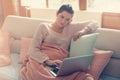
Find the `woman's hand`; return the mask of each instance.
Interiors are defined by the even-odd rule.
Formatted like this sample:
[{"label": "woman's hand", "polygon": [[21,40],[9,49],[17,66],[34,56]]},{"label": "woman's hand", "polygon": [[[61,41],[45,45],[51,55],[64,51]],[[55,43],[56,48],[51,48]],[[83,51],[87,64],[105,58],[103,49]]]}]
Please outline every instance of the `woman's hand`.
[{"label": "woman's hand", "polygon": [[80,31],[76,33],[73,35],[73,40],[75,41],[80,37],[83,35],[83,31]]},{"label": "woman's hand", "polygon": [[46,60],[44,63],[49,66],[58,66],[59,67],[62,62],[61,60]]},{"label": "woman's hand", "polygon": [[88,27],[86,27],[80,31],[76,32],[73,36],[73,40],[75,41],[83,35],[90,31],[91,29]]}]

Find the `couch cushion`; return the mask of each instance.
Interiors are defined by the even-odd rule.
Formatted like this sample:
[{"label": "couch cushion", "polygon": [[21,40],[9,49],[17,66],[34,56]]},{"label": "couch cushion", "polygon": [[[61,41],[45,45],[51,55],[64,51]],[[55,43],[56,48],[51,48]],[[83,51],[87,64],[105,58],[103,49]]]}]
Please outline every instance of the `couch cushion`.
[{"label": "couch cushion", "polygon": [[112,57],[113,52],[111,51],[98,50],[94,50],[94,55],[95,55],[91,64],[90,67],[89,73],[94,76],[95,80],[98,80],[101,73],[105,67],[108,63],[110,59],[111,55]]},{"label": "couch cushion", "polygon": [[11,43],[10,46],[10,52],[13,53],[18,53],[16,54],[20,53],[21,45],[21,40],[18,40],[12,39],[10,43]]},{"label": "couch cushion", "polygon": [[21,40],[21,48],[20,53],[19,62],[17,63],[23,63],[26,58],[28,54],[28,52],[32,39],[33,38],[24,38],[24,36]]},{"label": "couch cushion", "polygon": [[21,66],[22,65],[18,64],[19,54],[13,54],[15,53],[11,54],[11,60],[12,60],[10,65],[2,67],[0,67],[0,80],[20,80],[19,70]]},{"label": "couch cushion", "polygon": [[97,39],[96,44],[96,46],[95,47],[99,49],[105,50],[109,50],[114,51],[114,53],[112,57],[119,58],[120,58],[120,30],[109,29],[103,28],[99,28],[96,32],[100,33],[100,34]]},{"label": "couch cushion", "polygon": [[115,77],[107,75],[101,75],[101,79],[104,80],[120,80],[120,78]]},{"label": "couch cushion", "polygon": [[111,58],[108,64],[104,70],[103,73],[104,74],[110,75],[115,77],[119,77],[120,79],[120,69],[119,71],[120,65],[120,59],[115,58]]}]

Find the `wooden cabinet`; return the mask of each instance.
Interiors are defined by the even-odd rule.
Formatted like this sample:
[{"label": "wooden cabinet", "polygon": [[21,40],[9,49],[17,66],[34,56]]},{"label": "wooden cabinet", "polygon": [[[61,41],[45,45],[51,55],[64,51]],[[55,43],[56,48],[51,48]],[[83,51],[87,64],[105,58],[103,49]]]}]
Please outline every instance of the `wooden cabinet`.
[{"label": "wooden cabinet", "polygon": [[120,13],[107,12],[103,12],[102,17],[102,27],[105,28],[115,29],[119,29],[120,31]]}]

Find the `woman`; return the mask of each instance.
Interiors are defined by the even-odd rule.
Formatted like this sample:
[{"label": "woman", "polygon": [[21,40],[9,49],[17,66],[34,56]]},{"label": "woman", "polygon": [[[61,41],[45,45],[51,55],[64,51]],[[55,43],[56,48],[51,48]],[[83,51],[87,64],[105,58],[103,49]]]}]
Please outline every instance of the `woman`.
[{"label": "woman", "polygon": [[69,24],[71,23],[74,12],[71,6],[69,5],[62,5],[59,9],[56,15],[56,20],[52,24],[44,23],[40,24],[40,26],[35,33],[32,43],[29,50],[29,55],[28,60],[26,60],[21,69],[21,74],[22,80],[93,80],[93,78],[90,74],[83,72],[77,72],[67,76],[55,77],[50,73],[49,74],[49,70],[47,66],[59,66],[63,59],[69,56],[68,51],[68,50],[71,38],[72,39],[77,40],[79,37],[85,34],[93,32],[96,30],[96,23],[90,21],[79,23],[75,25],[73,24]]}]

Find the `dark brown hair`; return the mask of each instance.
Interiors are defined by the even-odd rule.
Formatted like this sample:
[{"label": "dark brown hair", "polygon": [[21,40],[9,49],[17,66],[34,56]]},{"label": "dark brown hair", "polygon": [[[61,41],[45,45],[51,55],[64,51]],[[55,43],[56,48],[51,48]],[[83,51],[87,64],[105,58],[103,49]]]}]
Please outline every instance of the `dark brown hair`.
[{"label": "dark brown hair", "polygon": [[71,5],[69,4],[65,4],[63,5],[59,8],[58,13],[60,13],[64,11],[66,11],[71,14],[74,14],[74,12]]}]

